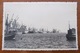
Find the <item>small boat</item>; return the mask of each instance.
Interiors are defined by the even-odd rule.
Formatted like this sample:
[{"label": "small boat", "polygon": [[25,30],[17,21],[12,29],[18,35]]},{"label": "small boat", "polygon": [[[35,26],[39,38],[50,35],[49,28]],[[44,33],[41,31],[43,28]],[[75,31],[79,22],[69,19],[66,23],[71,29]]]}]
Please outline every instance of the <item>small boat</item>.
[{"label": "small boat", "polygon": [[75,28],[73,28],[71,29],[69,24],[69,29],[67,34],[66,35],[67,40],[76,40],[76,32]]},{"label": "small boat", "polygon": [[6,33],[4,39],[7,40],[13,40],[15,38],[16,32],[15,30],[10,30],[7,35]]},{"label": "small boat", "polygon": [[68,35],[67,33],[66,36],[67,40],[76,40],[76,34],[72,31],[76,29],[69,29],[68,31]]}]

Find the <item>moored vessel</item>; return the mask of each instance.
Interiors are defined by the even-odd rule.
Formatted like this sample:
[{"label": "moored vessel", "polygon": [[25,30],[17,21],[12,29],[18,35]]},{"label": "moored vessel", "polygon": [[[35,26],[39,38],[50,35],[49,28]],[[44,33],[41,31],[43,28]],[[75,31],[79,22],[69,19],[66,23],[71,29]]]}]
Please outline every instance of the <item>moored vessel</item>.
[{"label": "moored vessel", "polygon": [[67,40],[76,40],[76,29],[74,28],[71,29],[69,24],[69,29],[67,34],[66,35]]}]

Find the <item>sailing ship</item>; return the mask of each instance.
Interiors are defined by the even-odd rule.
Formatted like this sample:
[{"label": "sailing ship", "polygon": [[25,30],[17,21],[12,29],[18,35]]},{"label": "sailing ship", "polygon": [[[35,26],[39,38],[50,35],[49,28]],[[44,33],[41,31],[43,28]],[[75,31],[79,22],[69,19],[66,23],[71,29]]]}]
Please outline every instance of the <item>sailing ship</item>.
[{"label": "sailing ship", "polygon": [[69,29],[67,34],[66,35],[67,40],[76,40],[76,32],[75,28],[72,28],[71,30],[70,25],[69,23]]},{"label": "sailing ship", "polygon": [[[9,40],[14,39],[17,31],[16,28],[16,22],[17,20],[16,19],[12,20],[14,19],[9,20],[8,15],[7,13],[7,17],[5,21],[6,21],[5,24],[6,28],[5,29],[5,34],[4,38],[5,40]],[[12,25],[12,26],[11,27],[11,25]]]}]

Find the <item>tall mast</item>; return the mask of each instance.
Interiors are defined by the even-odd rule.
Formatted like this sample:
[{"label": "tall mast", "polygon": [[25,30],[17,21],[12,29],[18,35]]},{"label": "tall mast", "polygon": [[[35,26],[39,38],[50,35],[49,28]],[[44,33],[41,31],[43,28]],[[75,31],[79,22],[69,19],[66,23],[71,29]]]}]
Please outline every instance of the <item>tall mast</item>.
[{"label": "tall mast", "polygon": [[8,15],[7,13],[6,24],[6,34],[8,34],[8,27],[9,29],[8,24]]},{"label": "tall mast", "polygon": [[6,24],[8,27],[8,15],[7,13]]},{"label": "tall mast", "polygon": [[69,30],[70,28],[70,21],[69,23]]}]

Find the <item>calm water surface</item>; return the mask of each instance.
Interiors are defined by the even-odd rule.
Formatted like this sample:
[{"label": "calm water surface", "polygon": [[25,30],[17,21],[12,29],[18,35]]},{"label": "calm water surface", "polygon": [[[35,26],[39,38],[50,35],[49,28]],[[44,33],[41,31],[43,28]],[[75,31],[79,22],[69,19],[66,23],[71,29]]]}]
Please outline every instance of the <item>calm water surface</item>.
[{"label": "calm water surface", "polygon": [[57,48],[57,49],[60,48],[76,48],[76,41],[75,40],[73,41],[67,41],[66,36],[66,34],[64,33],[48,33],[42,34],[37,33],[33,34],[20,34],[16,35],[15,40],[5,40],[4,43],[4,48],[19,48],[23,49],[21,48],[30,49],[36,49],[40,48],[38,49],[43,48],[54,48],[52,49]]}]

